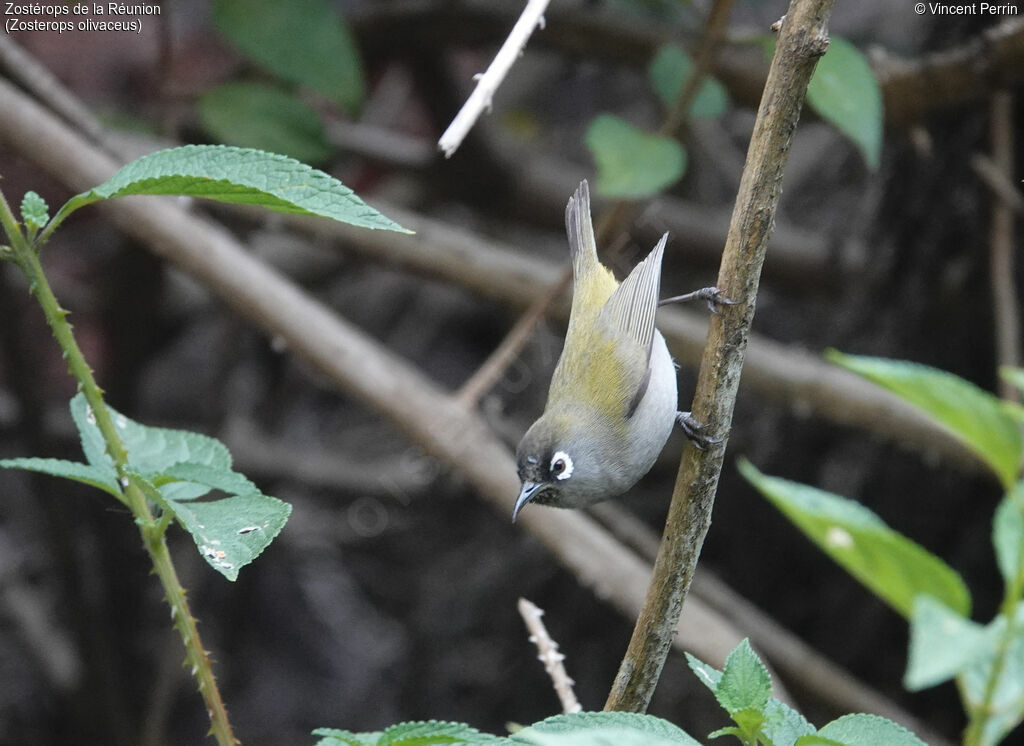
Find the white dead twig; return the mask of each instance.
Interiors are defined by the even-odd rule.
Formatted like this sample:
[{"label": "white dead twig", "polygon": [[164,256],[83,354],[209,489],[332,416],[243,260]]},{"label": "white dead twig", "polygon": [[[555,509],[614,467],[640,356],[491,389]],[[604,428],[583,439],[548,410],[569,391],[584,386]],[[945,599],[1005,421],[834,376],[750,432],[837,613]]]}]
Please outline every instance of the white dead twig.
[{"label": "white dead twig", "polygon": [[580,712],[582,708],[575,696],[573,689],[574,682],[568,675],[563,664],[565,656],[559,652],[558,645],[549,635],[541,619],[544,611],[523,597],[518,600],[518,610],[531,634],[529,640],[537,646],[539,653],[538,659],[545,665],[545,670],[551,678],[556,692],[561,702],[564,713]]},{"label": "white dead twig", "polygon": [[543,15],[550,0],[529,0],[526,7],[486,72],[477,76],[477,86],[466,102],[438,141],[438,146],[448,159],[455,152],[484,109],[490,110],[494,94],[515,61],[521,53],[534,29],[545,25]]}]

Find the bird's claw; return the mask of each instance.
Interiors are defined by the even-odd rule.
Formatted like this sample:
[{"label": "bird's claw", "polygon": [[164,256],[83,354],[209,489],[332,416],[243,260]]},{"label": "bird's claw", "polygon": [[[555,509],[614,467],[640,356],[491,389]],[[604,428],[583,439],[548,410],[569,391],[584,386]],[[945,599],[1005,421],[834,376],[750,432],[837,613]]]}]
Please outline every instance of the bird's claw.
[{"label": "bird's claw", "polygon": [[723,438],[712,438],[703,432],[703,425],[693,417],[691,412],[677,412],[676,417],[677,422],[687,438],[699,450],[705,450],[708,446],[717,445],[723,442]]},{"label": "bird's claw", "polygon": [[659,305],[665,305],[671,303],[682,302],[694,300],[704,300],[712,314],[720,314],[720,307],[724,305],[735,305],[737,302],[725,296],[725,291],[716,287],[707,287],[685,294],[665,299],[659,302]]}]

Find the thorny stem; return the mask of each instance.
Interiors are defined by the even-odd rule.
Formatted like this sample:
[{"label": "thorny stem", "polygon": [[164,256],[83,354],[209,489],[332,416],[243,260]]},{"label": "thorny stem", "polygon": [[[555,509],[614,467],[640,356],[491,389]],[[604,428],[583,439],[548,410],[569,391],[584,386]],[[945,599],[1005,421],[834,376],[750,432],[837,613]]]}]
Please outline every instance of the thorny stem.
[{"label": "thorny stem", "polygon": [[39,235],[35,246],[27,240],[1,191],[0,193],[0,222],[10,242],[13,260],[27,277],[30,291],[38,301],[72,375],[76,378],[104,440],[106,449],[114,463],[122,493],[119,499],[131,510],[155,572],[163,586],[173,622],[181,637],[186,650],[185,664],[189,666],[206,704],[211,723],[211,732],[221,746],[233,746],[238,743],[234,736],[214,677],[210,660],[200,641],[196,623],[187,603],[185,590],[178,579],[164,536],[166,516],[156,519],[129,466],[128,455],[102,397],[102,392],[74,337],[71,325],[67,320],[68,312],[61,307],[48,282],[39,260],[37,247],[41,238],[50,235],[51,230]]},{"label": "thorny stem", "polygon": [[828,49],[827,24],[833,0],[793,0],[787,13],[757,115],[723,255],[717,286],[736,302],[711,319],[692,412],[721,443],[700,451],[691,447],[684,450],[651,585],[604,709],[645,712],[665,663],[708,527],[724,456],[726,438],[731,421],[765,253],[779,199],[784,168],[809,81],[817,60]]}]

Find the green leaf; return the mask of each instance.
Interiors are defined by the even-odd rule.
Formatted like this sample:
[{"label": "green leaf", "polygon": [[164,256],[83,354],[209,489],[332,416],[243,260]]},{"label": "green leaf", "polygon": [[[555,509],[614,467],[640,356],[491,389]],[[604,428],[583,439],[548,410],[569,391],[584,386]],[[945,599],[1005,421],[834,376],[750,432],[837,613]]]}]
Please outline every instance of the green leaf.
[{"label": "green leaf", "polygon": [[678,142],[672,139],[648,134],[622,119],[609,114],[602,114],[591,122],[586,135],[586,142],[594,157],[597,166],[596,191],[604,196],[631,199],[650,197],[678,181],[683,175],[686,165],[686,152]]},{"label": "green leaf", "polygon": [[[979,743],[985,746],[997,744],[1024,719],[1024,615],[1024,604],[1018,603],[1014,610],[1014,628],[1011,635],[1004,640],[1008,618],[1001,613],[986,629],[991,636],[1000,638],[993,655],[964,668],[957,679],[965,706],[968,711],[983,719]],[[990,690],[993,668],[998,656],[1002,656],[1002,666],[989,700],[984,701]]]},{"label": "green leaf", "polygon": [[[763,721],[760,726],[761,740],[768,739],[773,745],[792,744],[798,737],[815,732],[814,726],[800,713],[772,696],[762,710]],[[723,673],[686,652],[687,663],[701,682],[717,695]],[[721,734],[741,734],[740,729],[725,728],[715,732]]]},{"label": "green leaf", "polygon": [[698,678],[698,680],[715,694],[719,683],[723,674],[712,666],[701,661],[686,651],[685,655],[688,665]]},{"label": "green leaf", "polygon": [[764,722],[761,727],[761,733],[777,746],[794,743],[798,738],[815,732],[815,728],[801,713],[777,699],[772,698],[763,710]]},{"label": "green leaf", "polygon": [[920,594],[929,594],[965,616],[969,613],[971,601],[969,592],[959,575],[942,560],[890,528],[874,513],[858,503],[802,484],[764,475],[745,459],[738,465],[742,475],[827,554],[869,589],[905,617],[911,617],[914,598]]},{"label": "green leaf", "polygon": [[233,582],[237,578],[240,568],[254,560],[271,542],[283,528],[291,512],[291,505],[275,498],[260,494],[246,494],[208,502],[182,502],[174,500],[166,501],[180,523],[192,536],[200,553],[209,565]]},{"label": "green leaf", "polygon": [[28,191],[25,194],[21,203],[20,210],[23,222],[31,229],[38,229],[44,227],[49,220],[48,207],[44,199],[34,191]]},{"label": "green leaf", "polygon": [[79,393],[70,402],[70,409],[75,426],[79,433],[84,455],[88,464],[104,471],[109,479],[116,483],[117,473],[113,465],[113,461],[106,452],[105,440],[96,424],[95,417],[83,394]]},{"label": "green leaf", "polygon": [[1024,580],[1024,482],[1018,482],[1014,487],[1002,500],[996,510],[993,525],[993,543],[999,568],[1009,593],[1013,597],[1020,597],[1019,589]]},{"label": "green leaf", "polygon": [[378,742],[378,746],[431,746],[435,744],[469,743],[476,744],[501,743],[504,739],[488,734],[483,733],[463,723],[431,720],[427,721],[407,722],[394,725],[384,730]]},{"label": "green leaf", "polygon": [[167,477],[202,486],[208,489],[217,489],[235,495],[260,494],[259,488],[243,475],[236,472],[195,462],[180,462],[162,470],[161,477]]},{"label": "green leaf", "polygon": [[904,686],[912,692],[936,685],[953,677],[967,666],[992,657],[998,644],[1000,630],[995,627],[985,627],[970,620],[927,595],[920,595],[915,599],[910,624],[910,638],[907,671],[904,676]]},{"label": "green leaf", "polygon": [[964,444],[995,472],[1007,490],[1014,484],[1020,470],[1022,447],[1020,428],[998,398],[971,383],[945,371],[909,362],[849,355],[830,350],[825,353],[827,359],[890,390],[923,411]]},{"label": "green leaf", "polygon": [[[692,61],[685,51],[675,45],[665,44],[660,47],[649,68],[649,76],[652,86],[667,109],[671,109],[692,69]],[[727,110],[728,98],[725,89],[717,80],[710,76],[705,76],[700,88],[691,105],[689,114],[692,118],[721,116]]]},{"label": "green leaf", "polygon": [[732,715],[744,710],[753,710],[760,712],[771,698],[771,686],[770,677],[766,668],[752,648],[748,639],[744,639],[730,654],[726,661],[724,670],[715,690],[716,697],[721,705]]},{"label": "green leaf", "polygon": [[73,198],[60,209],[64,217],[75,209],[102,199],[141,194],[189,196],[236,204],[252,204],[285,213],[323,216],[361,227],[409,232],[367,205],[347,187],[335,178],[288,157],[256,150],[216,145],[188,145],[152,153],[124,166],[105,183]]},{"label": "green leaf", "polygon": [[866,58],[849,41],[832,35],[827,53],[820,59],[807,89],[807,102],[822,118],[836,127],[860,149],[866,162],[871,169],[877,169],[880,163],[883,129],[883,106],[881,90]]},{"label": "green leaf", "polygon": [[315,746],[377,746],[381,732],[354,733],[349,731],[327,728],[320,728],[313,731],[312,735],[322,737]]},{"label": "green leaf", "polygon": [[728,726],[716,730],[708,735],[708,739],[715,739],[731,735],[738,739],[741,743],[745,742],[749,742],[747,735],[741,728],[733,726]]},{"label": "green leaf", "polygon": [[529,744],[533,746],[643,746],[667,746],[671,744],[681,744],[685,746],[700,746],[698,742],[681,729],[666,720],[645,714],[624,712],[580,712],[553,716],[514,733],[508,740],[511,744]]},{"label": "green leaf", "polygon": [[[174,465],[184,462],[202,464],[223,471],[230,470],[232,462],[230,453],[225,445],[214,438],[189,431],[145,426],[127,417],[108,405],[108,410],[118,435],[127,450],[129,464],[134,470],[147,477],[160,473]],[[78,394],[71,401],[72,415],[80,434],[87,459],[91,465],[109,465],[111,475],[115,474],[110,457],[105,453],[104,440],[84,395]]]},{"label": "green leaf", "polygon": [[213,19],[218,28],[229,40],[254,61],[287,80],[307,86],[335,99],[352,112],[360,106],[364,93],[363,72],[357,48],[349,30],[327,0],[294,0],[285,4],[274,0],[215,0],[213,11]]},{"label": "green leaf", "polygon": [[58,459],[29,457],[0,460],[0,467],[7,468],[17,468],[69,479],[103,490],[121,499],[121,493],[116,481],[107,470],[90,465]]},{"label": "green leaf", "polygon": [[888,719],[870,714],[849,714],[832,721],[819,729],[817,735],[847,746],[877,746],[882,743],[888,746],[927,746],[924,742],[907,729]]},{"label": "green leaf", "polygon": [[199,116],[205,130],[222,143],[284,154],[303,162],[314,164],[321,163],[330,157],[332,149],[325,139],[323,124],[316,112],[291,93],[256,83],[236,82],[222,85],[207,92],[200,99],[198,105]]}]

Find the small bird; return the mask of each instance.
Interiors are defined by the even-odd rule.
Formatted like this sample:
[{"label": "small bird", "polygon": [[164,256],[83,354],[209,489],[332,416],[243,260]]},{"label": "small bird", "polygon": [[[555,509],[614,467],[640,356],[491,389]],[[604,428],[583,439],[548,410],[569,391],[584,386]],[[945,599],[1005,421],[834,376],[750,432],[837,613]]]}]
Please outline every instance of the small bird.
[{"label": "small bird", "polygon": [[[551,381],[546,407],[541,417],[530,427],[517,447],[517,468],[522,487],[513,511],[513,522],[528,502],[564,508],[582,507],[623,494],[651,469],[676,423],[699,448],[718,441],[705,436],[689,412],[678,412],[676,370],[662,334],[654,327],[659,299],[661,265],[668,234],[664,235],[648,256],[619,284],[610,271],[599,262],[590,211],[589,187],[585,179],[567,204],[566,223],[574,276],[573,298],[564,347]],[[664,302],[704,298],[713,312],[717,303],[732,304],[717,288],[705,288]]]}]

